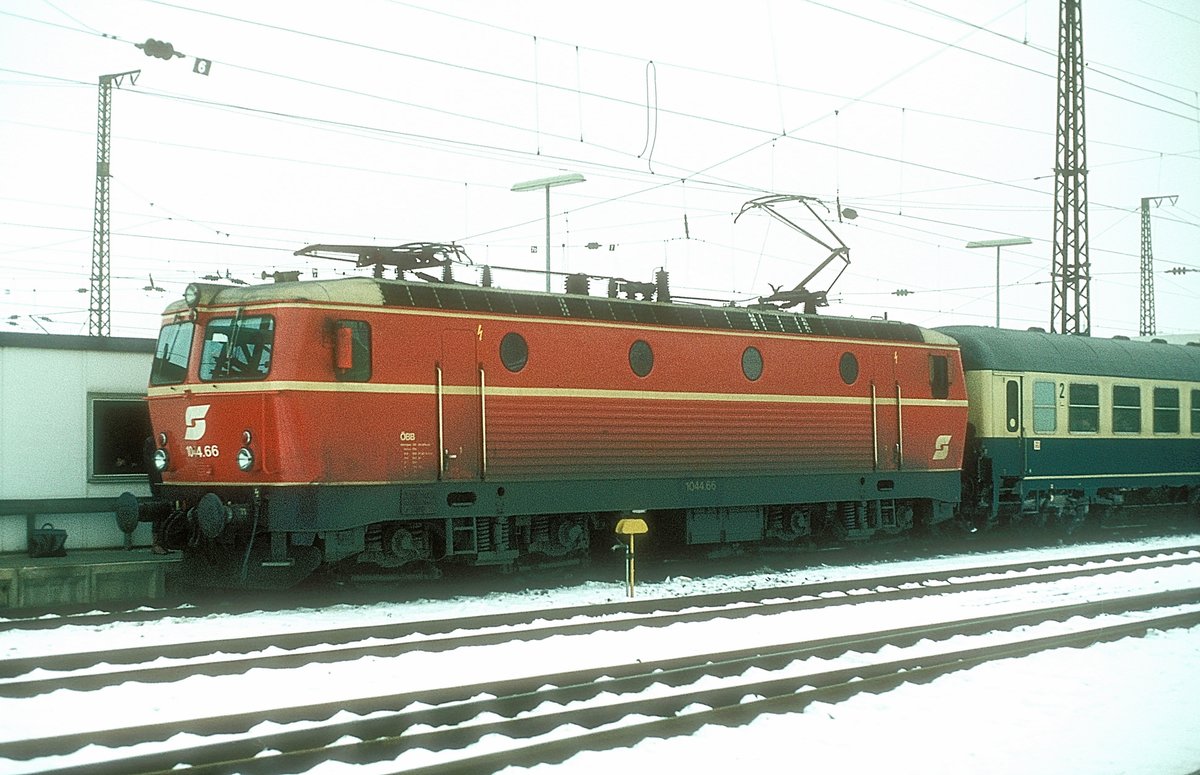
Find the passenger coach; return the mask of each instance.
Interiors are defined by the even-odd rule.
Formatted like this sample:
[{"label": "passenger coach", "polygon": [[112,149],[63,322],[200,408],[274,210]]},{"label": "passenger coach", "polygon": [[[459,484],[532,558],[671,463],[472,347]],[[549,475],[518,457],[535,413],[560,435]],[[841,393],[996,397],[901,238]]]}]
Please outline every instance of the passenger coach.
[{"label": "passenger coach", "polygon": [[1139,503],[1196,502],[1200,493],[1200,346],[1048,334],[1044,332],[958,326],[937,329],[960,343],[970,405],[970,438],[964,462],[964,502],[981,522],[1032,516],[1040,521],[1057,515],[1072,523],[1084,517],[1092,504],[1108,507]]}]

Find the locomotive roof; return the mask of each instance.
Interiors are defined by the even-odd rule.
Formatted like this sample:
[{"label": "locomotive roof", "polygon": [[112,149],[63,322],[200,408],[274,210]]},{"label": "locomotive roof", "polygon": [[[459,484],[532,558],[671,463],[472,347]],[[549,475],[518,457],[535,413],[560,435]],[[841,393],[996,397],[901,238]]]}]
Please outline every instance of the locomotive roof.
[{"label": "locomotive roof", "polygon": [[1185,381],[1200,381],[1200,346],[1052,334],[1041,331],[1022,331],[973,326],[949,326],[936,329],[960,342],[964,370],[994,370],[1018,372],[1044,372],[1116,377]]},{"label": "locomotive roof", "polygon": [[[485,288],[461,284],[443,284],[367,278],[347,278],[325,281],[286,282],[243,287],[197,284],[204,304],[239,305],[297,301],[482,312],[496,314],[605,321],[715,329],[835,336],[848,338],[954,344],[935,332],[906,323],[873,319],[869,320],[735,307],[667,303],[592,296]],[[181,300],[168,307],[167,314],[187,309]]]}]

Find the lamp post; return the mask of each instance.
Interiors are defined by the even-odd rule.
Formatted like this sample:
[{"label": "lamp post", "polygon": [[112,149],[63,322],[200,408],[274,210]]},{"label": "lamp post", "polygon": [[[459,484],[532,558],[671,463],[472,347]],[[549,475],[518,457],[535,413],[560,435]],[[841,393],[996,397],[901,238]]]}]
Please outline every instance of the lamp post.
[{"label": "lamp post", "polygon": [[565,173],[557,176],[532,180],[513,184],[511,191],[518,192],[545,189],[546,214],[546,253],[545,257],[546,271],[546,292],[550,291],[551,274],[550,251],[551,241],[550,212],[550,188],[586,181],[581,173]]},{"label": "lamp post", "polygon": [[1022,245],[1031,244],[1031,239],[1026,237],[1015,237],[1002,239],[967,242],[966,248],[981,248],[996,247],[996,289],[995,293],[996,301],[996,327],[1000,328],[1000,248],[1006,246]]}]

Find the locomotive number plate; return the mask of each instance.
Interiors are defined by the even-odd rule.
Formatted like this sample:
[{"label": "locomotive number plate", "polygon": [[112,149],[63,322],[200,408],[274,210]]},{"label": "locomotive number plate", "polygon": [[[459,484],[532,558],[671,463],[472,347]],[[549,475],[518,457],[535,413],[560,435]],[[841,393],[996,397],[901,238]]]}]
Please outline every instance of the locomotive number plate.
[{"label": "locomotive number plate", "polygon": [[685,491],[690,493],[713,492],[717,491],[717,484],[716,480],[706,479],[695,479],[691,480],[685,480],[684,485]]},{"label": "locomotive number plate", "polygon": [[185,447],[188,458],[215,458],[220,456],[220,451],[218,445],[188,445]]}]

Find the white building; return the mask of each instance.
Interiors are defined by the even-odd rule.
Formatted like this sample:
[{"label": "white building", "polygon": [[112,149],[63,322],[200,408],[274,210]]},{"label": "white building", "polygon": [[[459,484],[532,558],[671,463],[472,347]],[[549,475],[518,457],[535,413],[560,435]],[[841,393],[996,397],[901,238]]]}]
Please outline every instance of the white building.
[{"label": "white building", "polygon": [[[150,496],[141,447],[151,431],[144,399],[154,344],[154,340],[117,337],[92,337],[0,332],[0,553],[27,551],[29,532],[48,523],[67,532],[67,550],[123,547],[124,536],[117,526],[113,511],[115,497],[127,490],[142,498]],[[135,546],[150,543],[150,525],[141,523],[133,535]]]}]

